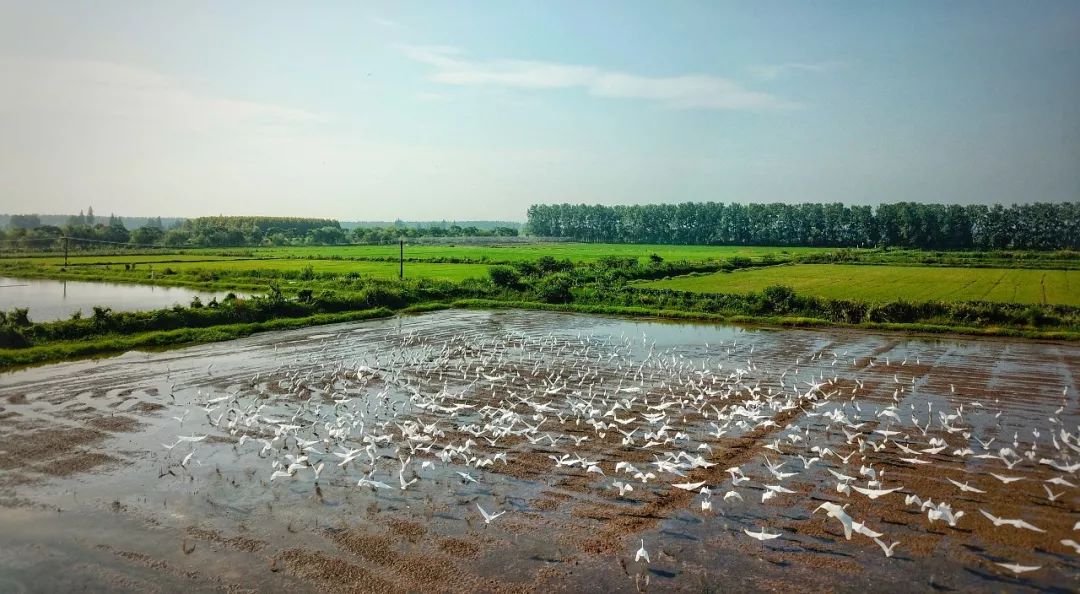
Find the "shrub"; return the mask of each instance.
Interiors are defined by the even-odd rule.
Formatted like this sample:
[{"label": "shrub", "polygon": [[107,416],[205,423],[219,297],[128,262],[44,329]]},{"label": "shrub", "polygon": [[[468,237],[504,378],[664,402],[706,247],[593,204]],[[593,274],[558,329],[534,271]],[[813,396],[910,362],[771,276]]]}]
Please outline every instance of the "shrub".
[{"label": "shrub", "polygon": [[762,290],[762,295],[764,303],[769,311],[776,313],[788,313],[795,309],[796,305],[796,295],[793,289],[789,287],[781,285],[769,286]]},{"label": "shrub", "polygon": [[32,324],[29,319],[29,308],[14,308],[11,312],[7,313],[5,317],[7,322],[16,327],[26,327]]},{"label": "shrub", "polygon": [[5,323],[0,326],[0,346],[7,348],[21,348],[29,345],[30,343],[21,330],[13,326],[9,323]]},{"label": "shrub", "polygon": [[573,284],[569,275],[565,273],[556,273],[542,278],[536,284],[535,290],[538,298],[542,301],[548,303],[569,303],[572,299],[571,289]]},{"label": "shrub", "polygon": [[492,283],[499,287],[510,288],[516,288],[520,286],[521,280],[518,270],[510,266],[501,265],[490,267],[488,271]]},{"label": "shrub", "polygon": [[616,270],[634,268],[639,264],[637,258],[631,257],[607,256],[603,256],[597,260],[597,266],[603,269]]},{"label": "shrub", "polygon": [[374,284],[367,287],[360,292],[359,298],[364,308],[381,307],[379,306],[394,308],[404,306],[407,301],[401,289],[397,288],[392,288],[379,284]]},{"label": "shrub", "polygon": [[572,262],[568,259],[558,260],[551,256],[542,256],[536,260],[536,265],[540,272],[547,274],[558,272],[571,270],[574,266]]}]

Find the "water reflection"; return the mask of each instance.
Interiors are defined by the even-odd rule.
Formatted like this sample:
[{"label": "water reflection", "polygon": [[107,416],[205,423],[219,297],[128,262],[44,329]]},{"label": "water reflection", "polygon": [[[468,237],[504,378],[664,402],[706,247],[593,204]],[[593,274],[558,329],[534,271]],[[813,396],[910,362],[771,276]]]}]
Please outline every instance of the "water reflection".
[{"label": "water reflection", "polygon": [[214,298],[223,299],[227,293],[200,291],[185,288],[144,285],[78,281],[70,281],[0,277],[0,310],[9,310],[15,308],[29,308],[30,319],[36,323],[70,318],[77,310],[86,315],[91,314],[94,306],[108,307],[115,311],[133,311],[166,308],[177,304],[188,305],[196,295],[204,302]]}]

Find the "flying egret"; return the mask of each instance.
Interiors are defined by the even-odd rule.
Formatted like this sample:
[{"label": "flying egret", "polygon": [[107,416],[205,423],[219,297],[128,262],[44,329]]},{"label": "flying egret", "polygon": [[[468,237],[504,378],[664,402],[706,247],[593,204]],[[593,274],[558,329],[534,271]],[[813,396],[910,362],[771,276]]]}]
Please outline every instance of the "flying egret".
[{"label": "flying egret", "polygon": [[643,557],[646,563],[651,563],[650,559],[649,554],[645,548],[643,539],[642,538],[640,548],[637,550],[634,561],[639,562]]},{"label": "flying egret", "polygon": [[770,533],[766,533],[764,528],[761,528],[759,532],[752,532],[747,529],[744,529],[744,533],[753,538],[763,542],[777,538],[781,536],[781,533],[772,534]]},{"label": "flying egret", "polygon": [[476,506],[484,518],[486,524],[490,524],[494,520],[507,512],[504,511],[498,512],[493,514],[489,513],[485,510],[477,502]]},{"label": "flying egret", "polygon": [[1042,566],[1026,566],[1015,563],[1003,563],[997,562],[995,564],[1011,571],[1016,575],[1041,569]]},{"label": "flying egret", "polygon": [[887,558],[891,558],[893,556],[893,552],[896,546],[900,544],[899,540],[887,546],[884,541],[877,537],[872,538],[876,544],[877,543],[884,553]]}]

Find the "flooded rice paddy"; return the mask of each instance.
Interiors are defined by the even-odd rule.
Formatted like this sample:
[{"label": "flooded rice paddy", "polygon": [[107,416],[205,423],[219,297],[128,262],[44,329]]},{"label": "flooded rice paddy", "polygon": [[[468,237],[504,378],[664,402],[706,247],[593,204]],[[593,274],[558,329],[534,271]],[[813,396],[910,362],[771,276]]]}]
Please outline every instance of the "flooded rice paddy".
[{"label": "flooded rice paddy", "polygon": [[223,299],[227,293],[198,291],[186,288],[100,282],[30,279],[0,277],[0,310],[6,311],[16,308],[29,308],[29,318],[35,322],[46,322],[69,318],[77,312],[89,317],[94,306],[106,304],[115,311],[135,311],[167,308],[178,304],[186,306],[197,296],[204,302],[214,298]]},{"label": "flooded rice paddy", "polygon": [[142,353],[21,370],[0,378],[0,591],[108,590],[113,591],[792,591],[1076,591],[1080,584],[1080,496],[1077,388],[1080,346],[1064,343],[912,337],[851,331],[750,330],[708,325],[650,323],[555,313],[450,311],[364,323],[312,328],[160,353]]}]

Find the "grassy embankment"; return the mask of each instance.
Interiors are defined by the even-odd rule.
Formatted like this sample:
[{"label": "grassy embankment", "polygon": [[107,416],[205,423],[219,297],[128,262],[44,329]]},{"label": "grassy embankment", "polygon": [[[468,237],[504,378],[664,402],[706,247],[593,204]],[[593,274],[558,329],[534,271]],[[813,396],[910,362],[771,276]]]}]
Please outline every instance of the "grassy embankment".
[{"label": "grassy embankment", "polygon": [[[619,246],[555,244],[577,258],[492,258],[492,252],[510,253],[523,248],[443,247],[429,253],[433,261],[406,263],[406,281],[386,280],[396,274],[396,264],[374,260],[346,260],[317,252],[322,248],[291,248],[293,256],[249,260],[250,254],[97,255],[84,257],[67,267],[50,258],[0,260],[0,275],[183,285],[206,289],[264,292],[268,297],[190,308],[123,314],[104,311],[92,318],[25,325],[10,316],[4,322],[0,367],[155,346],[222,340],[261,331],[360,319],[402,311],[448,307],[518,307],[609,314],[793,326],[843,326],[926,332],[947,332],[1067,339],[1080,338],[1080,315],[1071,286],[1076,286],[1076,273],[1059,270],[996,270],[974,267],[948,269],[924,266],[861,266],[796,263],[807,260],[826,261],[896,257],[895,253],[688,246]],[[1077,262],[1068,254],[954,258],[978,266],[989,261]],[[1024,282],[1038,277],[1039,293],[1032,293]],[[687,256],[683,262],[665,261],[664,253]],[[928,256],[918,252],[909,255],[908,265]],[[804,283],[794,291],[773,285]],[[486,262],[469,262],[477,254],[485,254]],[[488,266],[495,261],[513,262],[513,266]],[[694,287],[696,291],[671,290],[671,286]],[[379,252],[356,250],[378,258]]]}]

